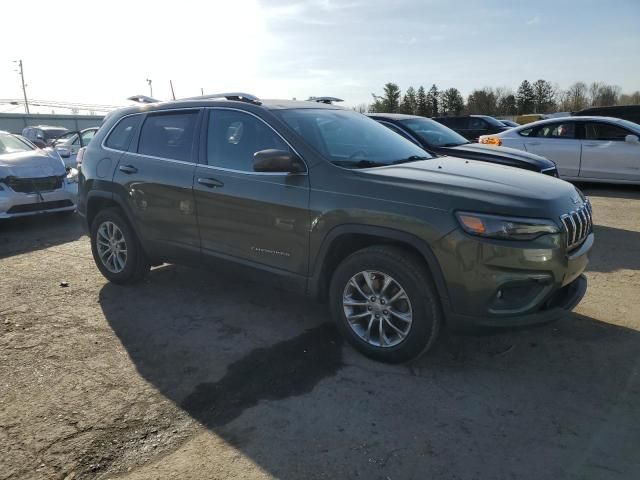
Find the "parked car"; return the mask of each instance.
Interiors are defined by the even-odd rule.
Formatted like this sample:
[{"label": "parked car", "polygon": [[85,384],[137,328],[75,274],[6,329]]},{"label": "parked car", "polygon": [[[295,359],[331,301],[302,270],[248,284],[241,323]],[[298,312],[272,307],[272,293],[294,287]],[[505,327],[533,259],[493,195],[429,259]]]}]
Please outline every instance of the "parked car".
[{"label": "parked car", "polygon": [[69,132],[69,130],[63,127],[40,125],[38,126],[33,126],[25,127],[22,132],[22,136],[23,136],[36,145],[41,148],[52,146],[59,137]]},{"label": "parked car", "polygon": [[70,132],[55,142],[55,148],[62,158],[67,169],[77,167],[77,155],[80,148],[87,146],[90,141],[98,130],[98,127],[92,127],[80,131]]},{"label": "parked car", "polygon": [[480,143],[503,147],[516,148],[547,157],[556,163],[560,177],[564,179],[616,183],[640,183],[640,125],[624,120],[605,117],[567,117],[550,119],[532,123],[495,135],[481,137]]},{"label": "parked car", "polygon": [[496,119],[492,117],[484,115],[472,115],[468,116],[436,117],[432,119],[450,128],[463,136],[467,139],[476,142],[481,135],[497,133],[504,131],[509,128]]},{"label": "parked car", "polygon": [[601,116],[612,117],[626,120],[640,124],[640,105],[627,105],[623,106],[595,107],[586,109],[573,113],[574,116]]},{"label": "parked car", "polygon": [[593,243],[590,202],[573,185],[552,177],[514,168],[451,157],[433,159],[429,153],[365,115],[333,105],[299,101],[261,100],[248,94],[234,93],[131,107],[113,112],[84,151],[79,180],[79,211],[89,226],[92,252],[98,269],[108,280],[122,285],[142,279],[153,265],[169,262],[209,265],[218,273],[247,271],[256,280],[328,300],[330,311],[342,333],[355,348],[376,359],[393,362],[407,361],[430,349],[446,319],[448,325],[512,326],[541,322],[563,316],[580,301],[586,290],[585,270]]},{"label": "parked car", "polygon": [[0,133],[0,218],[7,218],[51,212],[71,212],[75,210],[75,195],[76,185],[73,176],[68,176],[61,158],[53,149],[42,150],[19,136],[6,133]]},{"label": "parked car", "polygon": [[508,127],[516,127],[520,126],[520,124],[511,120],[503,119],[498,120],[503,124]]},{"label": "parked car", "polygon": [[400,114],[373,113],[369,116],[422,148],[435,155],[451,155],[456,157],[505,165],[538,172],[557,177],[557,169],[553,162],[545,158],[514,149],[502,149],[498,150],[489,146],[470,142],[459,134],[438,122],[424,117]]}]

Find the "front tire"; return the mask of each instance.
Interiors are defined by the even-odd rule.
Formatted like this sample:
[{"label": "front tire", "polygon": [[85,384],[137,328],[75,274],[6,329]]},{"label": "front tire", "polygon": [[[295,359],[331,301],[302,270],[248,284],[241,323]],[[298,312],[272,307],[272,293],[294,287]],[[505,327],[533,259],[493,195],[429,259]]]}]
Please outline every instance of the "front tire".
[{"label": "front tire", "polygon": [[120,210],[115,208],[109,208],[99,212],[93,220],[91,228],[91,244],[94,260],[102,275],[111,282],[118,284],[134,283],[141,280],[150,270],[150,264],[134,231]]},{"label": "front tire", "polygon": [[423,260],[410,252],[397,247],[385,246],[372,246],[356,252],[345,259],[334,272],[330,286],[330,306],[333,317],[342,333],[353,346],[365,355],[376,360],[392,363],[405,362],[416,358],[425,353],[435,343],[442,321],[441,307],[435,287]]}]

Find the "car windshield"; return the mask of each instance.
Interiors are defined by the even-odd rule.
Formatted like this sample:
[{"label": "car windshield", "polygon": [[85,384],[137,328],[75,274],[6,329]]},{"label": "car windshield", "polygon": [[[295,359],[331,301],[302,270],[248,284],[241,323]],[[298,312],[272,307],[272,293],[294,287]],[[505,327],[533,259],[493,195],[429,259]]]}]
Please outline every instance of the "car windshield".
[{"label": "car windshield", "polygon": [[620,125],[629,129],[633,130],[636,134],[640,134],[640,124],[632,122],[628,120],[623,119],[619,119],[618,121]]},{"label": "car windshield", "polygon": [[429,145],[436,147],[450,147],[457,146],[469,143],[464,137],[447,127],[433,120],[425,118],[410,118],[399,121]]},{"label": "car windshield", "polygon": [[0,154],[7,154],[19,152],[30,151],[34,149],[27,143],[15,136],[10,134],[0,134]]},{"label": "car windshield", "polygon": [[49,140],[53,139],[57,139],[64,135],[68,133],[68,130],[64,129],[57,129],[54,128],[50,129],[43,129],[43,131],[45,138]]},{"label": "car windshield", "polygon": [[324,109],[291,109],[274,111],[282,120],[316,150],[335,164],[346,168],[365,168],[395,164],[432,158],[429,154],[414,144],[375,121],[355,111]]}]

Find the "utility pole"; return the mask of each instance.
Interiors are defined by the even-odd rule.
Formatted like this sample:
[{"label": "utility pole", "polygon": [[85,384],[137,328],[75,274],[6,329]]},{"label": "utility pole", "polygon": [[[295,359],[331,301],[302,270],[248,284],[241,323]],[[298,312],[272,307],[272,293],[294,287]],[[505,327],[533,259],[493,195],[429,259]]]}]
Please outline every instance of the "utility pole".
[{"label": "utility pole", "polygon": [[170,86],[173,99],[174,100],[176,99],[175,96],[172,80],[170,80]]},{"label": "utility pole", "polygon": [[147,84],[148,83],[150,90],[150,97],[153,97],[153,95],[152,80],[148,78],[146,80]]},{"label": "utility pole", "polygon": [[21,77],[21,83],[23,92],[25,107],[25,111],[28,115],[30,113],[29,108],[26,91],[26,86],[24,78],[23,65],[23,63],[21,59],[19,61],[14,62],[18,64],[19,69],[18,72]]}]

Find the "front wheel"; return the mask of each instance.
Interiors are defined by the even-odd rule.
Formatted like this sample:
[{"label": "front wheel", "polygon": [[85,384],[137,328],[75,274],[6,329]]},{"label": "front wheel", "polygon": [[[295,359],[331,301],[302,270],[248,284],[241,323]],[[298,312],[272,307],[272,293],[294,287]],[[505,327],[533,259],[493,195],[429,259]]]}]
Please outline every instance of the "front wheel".
[{"label": "front wheel", "polygon": [[150,264],[143,250],[135,233],[119,209],[109,208],[99,212],[93,220],[91,228],[91,244],[94,260],[101,273],[111,282],[121,284],[132,283],[140,280],[147,274],[150,268]]},{"label": "front wheel", "polygon": [[330,301],[332,314],[342,332],[351,344],[365,355],[377,360],[393,363],[404,362],[418,357],[431,347],[437,337],[442,320],[441,308],[435,288],[424,263],[418,256],[397,247],[375,246],[358,251],[344,260],[335,271],[330,286]]}]

